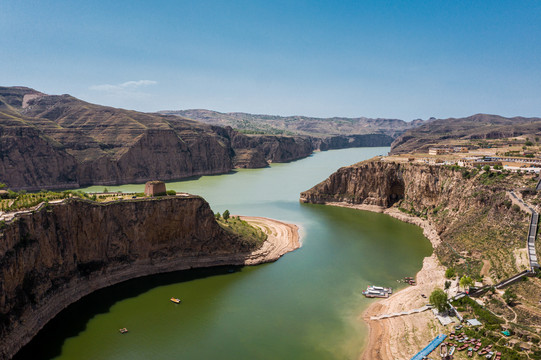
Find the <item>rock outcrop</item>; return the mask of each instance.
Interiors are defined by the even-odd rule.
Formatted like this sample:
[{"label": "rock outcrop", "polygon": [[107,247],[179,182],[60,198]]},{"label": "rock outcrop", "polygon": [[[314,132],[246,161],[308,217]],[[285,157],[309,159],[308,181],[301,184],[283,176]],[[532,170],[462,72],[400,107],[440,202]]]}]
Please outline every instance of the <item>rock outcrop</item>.
[{"label": "rock outcrop", "polygon": [[209,125],[178,116],[143,113],[87,103],[68,95],[50,96],[25,87],[0,87],[0,181],[15,190],[33,190],[63,188],[74,188],[92,185],[112,185],[126,183],[143,183],[150,179],[173,180],[194,176],[226,173],[235,168],[262,168],[273,162],[288,162],[308,156],[314,151],[363,146],[389,146],[392,140],[391,136],[378,134],[346,136],[342,135],[318,138],[308,136],[250,135],[240,133],[229,127]]},{"label": "rock outcrop", "polygon": [[462,178],[461,173],[451,171],[444,167],[436,166],[405,164],[371,160],[346,167],[341,168],[327,179],[309,190],[301,193],[301,201],[313,203],[342,202],[353,204],[375,205],[387,208],[401,200],[406,202],[413,201],[417,209],[433,208],[441,203],[443,199],[450,201],[457,198],[455,193],[460,187],[456,186]]},{"label": "rock outcrop", "polygon": [[[396,163],[377,158],[341,168],[324,181],[310,189],[300,194],[300,201],[305,203],[328,204],[361,209],[400,213],[406,217],[418,218],[429,222],[446,245],[434,249],[440,260],[446,266],[458,268],[478,277],[484,261],[490,261],[493,268],[492,277],[496,282],[525,269],[519,269],[514,261],[509,261],[510,256],[516,248],[525,248],[528,231],[529,213],[523,212],[511,202],[506,192],[513,189],[535,186],[537,180],[535,175],[492,171],[482,171],[454,166],[440,166],[411,163]],[[540,201],[536,197],[532,201]]]},{"label": "rock outcrop", "polygon": [[135,277],[190,268],[229,264],[243,264],[250,255],[250,262],[257,262],[251,254],[259,245],[226,231],[218,225],[207,202],[198,196],[182,196],[101,203],[84,200],[71,199],[61,203],[42,206],[40,210],[17,214],[13,220],[0,225],[0,359],[9,359],[26,343],[52,318],[68,305],[95,290]]}]

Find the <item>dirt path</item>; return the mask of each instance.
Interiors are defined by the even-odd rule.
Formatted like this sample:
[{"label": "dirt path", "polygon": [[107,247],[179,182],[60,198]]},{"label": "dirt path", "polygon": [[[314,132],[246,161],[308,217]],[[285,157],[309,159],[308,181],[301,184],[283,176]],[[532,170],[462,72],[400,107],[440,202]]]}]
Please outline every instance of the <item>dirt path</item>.
[{"label": "dirt path", "polygon": [[481,274],[484,278],[484,279],[488,285],[492,285],[494,284],[492,279],[490,276],[490,272],[491,264],[489,260],[483,260],[483,266],[480,272],[480,276]]}]

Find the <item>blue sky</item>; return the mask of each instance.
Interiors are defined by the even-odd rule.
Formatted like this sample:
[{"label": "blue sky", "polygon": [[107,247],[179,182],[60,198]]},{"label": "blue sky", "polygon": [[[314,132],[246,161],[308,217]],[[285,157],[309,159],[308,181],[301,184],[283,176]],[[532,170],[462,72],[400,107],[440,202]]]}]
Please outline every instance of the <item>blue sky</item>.
[{"label": "blue sky", "polygon": [[541,116],[541,1],[384,1],[234,1],[139,1],[135,0],[87,1],[22,1],[0,0],[0,86],[25,85],[49,94],[68,93],[90,102],[143,111],[170,109],[206,108],[224,112],[235,111],[284,115],[389,117],[408,120],[433,116],[441,118],[466,116],[476,113],[489,113],[507,116]]}]

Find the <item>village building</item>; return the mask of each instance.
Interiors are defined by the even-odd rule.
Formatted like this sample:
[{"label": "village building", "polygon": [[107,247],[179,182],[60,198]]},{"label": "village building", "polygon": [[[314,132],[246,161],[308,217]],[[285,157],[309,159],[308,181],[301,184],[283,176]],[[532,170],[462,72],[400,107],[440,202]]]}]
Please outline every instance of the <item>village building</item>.
[{"label": "village building", "polygon": [[429,155],[440,155],[447,154],[453,151],[447,148],[429,148]]}]

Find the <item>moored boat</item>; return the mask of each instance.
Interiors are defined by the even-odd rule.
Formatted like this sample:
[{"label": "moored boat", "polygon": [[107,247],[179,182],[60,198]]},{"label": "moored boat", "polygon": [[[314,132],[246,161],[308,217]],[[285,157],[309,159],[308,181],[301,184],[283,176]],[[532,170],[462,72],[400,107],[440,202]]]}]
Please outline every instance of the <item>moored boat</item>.
[{"label": "moored boat", "polygon": [[388,287],[383,287],[371,285],[372,286],[368,286],[367,290],[373,290],[383,292],[390,294],[392,294],[392,288]]},{"label": "moored boat", "polygon": [[381,298],[386,298],[390,295],[389,294],[383,291],[366,289],[368,290],[362,292],[362,293],[365,297],[372,298],[376,298],[374,297]]},{"label": "moored boat", "polygon": [[177,298],[172,297],[170,300],[174,303],[177,304],[181,303],[181,300]]}]

